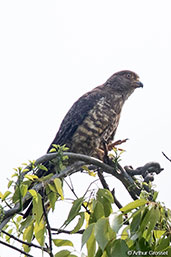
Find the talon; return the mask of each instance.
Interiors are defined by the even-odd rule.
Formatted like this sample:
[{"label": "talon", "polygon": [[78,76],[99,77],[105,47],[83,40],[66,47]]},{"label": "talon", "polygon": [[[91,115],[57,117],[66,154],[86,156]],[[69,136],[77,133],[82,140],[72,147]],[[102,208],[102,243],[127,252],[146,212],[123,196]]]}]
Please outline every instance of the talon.
[{"label": "talon", "polygon": [[[108,144],[108,146],[107,146],[109,151],[110,151],[114,148],[116,148],[116,146],[126,142],[128,139],[127,137],[126,139],[122,140],[118,140],[112,143]],[[118,150],[122,150],[124,149],[120,149]]]}]

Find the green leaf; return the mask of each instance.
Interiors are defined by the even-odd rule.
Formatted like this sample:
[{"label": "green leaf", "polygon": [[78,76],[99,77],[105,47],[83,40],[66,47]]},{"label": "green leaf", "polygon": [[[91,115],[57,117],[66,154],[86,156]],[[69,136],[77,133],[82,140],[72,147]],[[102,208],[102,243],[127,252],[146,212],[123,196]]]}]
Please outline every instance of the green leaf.
[{"label": "green leaf", "polygon": [[[101,202],[97,201],[95,201],[95,203],[92,217],[95,219],[93,221],[95,222],[102,217],[104,217],[104,208]],[[92,218],[91,221],[92,223]]]},{"label": "green leaf", "polygon": [[110,215],[109,219],[110,225],[112,229],[115,233],[117,233],[123,224],[123,214],[114,213]]},{"label": "green leaf", "polygon": [[82,202],[83,204],[84,198],[82,197],[80,198],[79,198],[74,201],[70,211],[67,219],[64,223],[63,225],[67,226],[78,214],[81,208]]},{"label": "green leaf", "polygon": [[60,246],[73,246],[73,244],[70,240],[58,239],[53,239],[54,244],[59,247]]},{"label": "green leaf", "polygon": [[33,223],[27,227],[24,231],[23,236],[23,240],[28,242],[29,244],[32,240],[34,226]]},{"label": "green leaf", "polygon": [[99,246],[102,250],[103,252],[109,240],[108,228],[109,224],[108,219],[103,217],[103,218],[100,219],[96,222],[95,227],[95,233],[94,231],[96,240],[98,242]]},{"label": "green leaf", "polygon": [[1,193],[0,191],[0,197],[2,200],[3,195],[2,191]]},{"label": "green leaf", "polygon": [[94,228],[88,239],[86,243],[88,255],[88,257],[94,256],[95,255],[96,247],[96,242],[94,232]]},{"label": "green leaf", "polygon": [[154,191],[153,197],[153,201],[155,201],[156,200],[158,196],[158,192],[156,191]]},{"label": "green leaf", "polygon": [[57,191],[61,197],[61,201],[62,200],[64,199],[62,187],[62,183],[60,179],[59,178],[55,178],[54,181],[55,186]]},{"label": "green leaf", "polygon": [[84,216],[85,218],[84,212],[80,212],[78,215],[81,217],[79,218],[77,223],[73,230],[72,229],[71,233],[76,233],[78,230],[79,232],[79,230],[82,226],[84,222]]},{"label": "green leaf", "polygon": [[33,198],[33,212],[36,222],[39,223],[43,215],[43,210],[41,197],[38,193],[38,201]]},{"label": "green leaf", "polygon": [[24,184],[22,184],[20,188],[21,188],[20,191],[21,189],[21,193],[22,197],[24,197],[28,191],[28,186]]},{"label": "green leaf", "polygon": [[38,194],[34,189],[30,189],[29,192],[35,200],[36,199],[38,198]]},{"label": "green leaf", "polygon": [[101,257],[108,257],[107,253],[105,252],[107,251],[104,251]]},{"label": "green leaf", "polygon": [[[27,253],[32,249],[27,245],[23,244],[23,250]],[[25,256],[26,256],[26,255],[25,254]]]},{"label": "green leaf", "polygon": [[14,193],[12,197],[12,200],[15,204],[21,197],[21,195],[20,188],[21,187],[17,186]]},{"label": "green leaf", "polygon": [[1,195],[1,198],[3,202],[11,193],[10,191],[6,191],[5,193]]},{"label": "green leaf", "polygon": [[51,192],[48,194],[48,198],[50,202],[50,205],[52,209],[53,212],[55,208],[55,204],[57,200],[57,196],[54,192]]},{"label": "green leaf", "polygon": [[8,183],[8,187],[7,185],[8,189],[9,189],[13,183],[13,180],[10,180]]},{"label": "green leaf", "polygon": [[48,171],[47,167],[41,164],[40,165],[39,163],[38,168],[45,171]]},{"label": "green leaf", "polygon": [[103,206],[104,212],[104,216],[107,217],[111,214],[112,210],[112,206],[111,205],[113,202],[113,197],[110,191],[106,189],[99,189],[97,193],[97,199]]},{"label": "green leaf", "polygon": [[34,220],[33,216],[31,215],[30,215],[22,222],[21,223],[20,230],[21,232],[26,228],[31,225]]},{"label": "green leaf", "polygon": [[132,235],[136,232],[137,232],[141,222],[141,218],[142,214],[141,212],[142,212],[140,208],[138,211],[133,214],[133,216],[132,220],[130,224],[130,230]]},{"label": "green leaf", "polygon": [[39,178],[39,180],[44,181],[48,180],[55,174],[51,173],[43,177]]},{"label": "green leaf", "polygon": [[104,200],[104,197],[106,202],[106,200],[109,201],[111,203],[115,202],[114,201],[113,197],[110,191],[106,189],[99,189],[97,193],[97,199],[102,202],[104,202],[103,198]]},{"label": "green leaf", "polygon": [[86,242],[87,244],[87,242],[89,239],[92,233],[94,233],[94,223],[90,224],[84,232],[82,236],[82,240],[81,249],[83,247]]},{"label": "green leaf", "polygon": [[151,206],[146,210],[148,210],[145,215],[141,223],[140,228],[141,231],[144,231],[147,226],[148,228],[146,236],[148,236],[151,231],[152,230],[153,230],[155,225],[159,219],[160,215],[158,208],[155,207],[157,206],[152,206],[151,208]]},{"label": "green leaf", "polygon": [[[10,243],[10,239],[11,239],[9,235],[6,235],[5,237],[6,241]],[[7,232],[11,235],[13,231],[13,229],[9,229]]]},{"label": "green leaf", "polygon": [[170,239],[168,236],[167,238],[163,238],[160,242],[160,244],[156,247],[155,251],[163,251],[167,249],[169,247],[170,243]]},{"label": "green leaf", "polygon": [[49,152],[50,153],[56,152],[56,149],[55,148],[51,148]]},{"label": "green leaf", "polygon": [[67,250],[63,250],[55,254],[55,257],[69,257],[71,252]]},{"label": "green leaf", "polygon": [[36,221],[35,223],[34,230],[35,236],[38,242],[41,246],[44,246],[45,236],[45,234],[46,230],[45,225],[43,220],[40,221],[42,222],[37,223]]},{"label": "green leaf", "polygon": [[27,168],[26,168],[22,170],[22,172],[26,172],[30,170]]},{"label": "green leaf", "polygon": [[39,179],[38,178],[38,176],[34,175],[30,175],[26,174],[24,177],[32,181]]},{"label": "green leaf", "polygon": [[30,193],[33,197],[33,212],[36,222],[39,223],[42,217],[43,213],[42,200],[41,195],[34,190],[32,189],[29,190]]},{"label": "green leaf", "polygon": [[[96,253],[95,257],[102,257],[103,253],[100,247],[98,247],[98,249]],[[91,257],[91,256],[90,255],[90,257]]]},{"label": "green leaf", "polygon": [[140,199],[136,200],[128,204],[119,210],[121,211],[125,213],[126,213],[136,208],[146,204],[147,203],[149,202],[145,199]]},{"label": "green leaf", "polygon": [[56,193],[51,191],[49,187],[49,184],[46,188],[46,195],[47,195],[50,202],[50,206],[52,209],[53,212],[55,208],[55,204],[58,198],[57,194]]},{"label": "green leaf", "polygon": [[154,207],[154,208],[151,209],[151,214],[149,218],[149,227],[147,231],[147,235],[148,235],[153,231],[156,224],[159,220],[160,218],[160,213],[159,209]]},{"label": "green leaf", "polygon": [[[31,243],[33,236],[33,231],[34,227],[33,223],[27,227],[24,231],[23,236],[23,240],[29,242],[27,243]],[[30,251],[30,247],[27,245],[23,244],[23,247],[24,251],[28,253]]]},{"label": "green leaf", "polygon": [[53,185],[49,183],[48,186],[49,188],[52,192],[57,193],[57,191],[55,185]]},{"label": "green leaf", "polygon": [[160,239],[162,236],[163,235],[167,232],[164,230],[154,230],[154,235],[156,239]]},{"label": "green leaf", "polygon": [[129,250],[129,249],[126,244],[124,240],[120,239],[116,240],[115,240],[111,247],[110,251],[108,255],[108,257],[112,257],[116,256],[121,257],[128,257],[128,254],[127,254]]},{"label": "green leaf", "polygon": [[[14,177],[19,177],[18,172],[13,174],[12,175],[11,177],[13,178]],[[17,169],[16,170],[17,172]]]},{"label": "green leaf", "polygon": [[128,232],[129,230],[129,226],[127,226],[122,230],[121,239],[125,240],[129,238],[129,233]]},{"label": "green leaf", "polygon": [[95,172],[91,170],[85,165],[81,167],[83,168],[81,169],[83,169],[88,172],[89,175],[95,177],[97,175],[96,172]]}]

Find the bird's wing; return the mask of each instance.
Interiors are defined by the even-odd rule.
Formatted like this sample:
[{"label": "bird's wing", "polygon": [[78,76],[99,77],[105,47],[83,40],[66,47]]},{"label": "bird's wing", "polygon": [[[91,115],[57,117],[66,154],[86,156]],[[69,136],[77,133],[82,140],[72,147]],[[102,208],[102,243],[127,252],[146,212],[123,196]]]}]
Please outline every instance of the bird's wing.
[{"label": "bird's wing", "polygon": [[85,119],[89,112],[94,106],[100,98],[104,96],[104,90],[102,90],[104,85],[97,87],[91,91],[85,94],[76,101],[68,112],[64,118],[56,135],[47,152],[49,152],[52,147],[52,144],[63,145],[70,141],[74,133],[80,124],[82,124],[83,120]]}]

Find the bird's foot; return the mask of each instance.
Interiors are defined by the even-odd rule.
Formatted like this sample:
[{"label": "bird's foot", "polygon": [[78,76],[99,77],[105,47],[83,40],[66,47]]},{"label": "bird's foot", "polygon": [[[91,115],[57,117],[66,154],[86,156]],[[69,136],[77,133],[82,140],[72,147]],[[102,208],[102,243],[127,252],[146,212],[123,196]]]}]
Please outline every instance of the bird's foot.
[{"label": "bird's foot", "polygon": [[[118,140],[112,143],[108,144],[107,149],[108,147],[108,151],[111,151],[114,147],[116,150],[116,146],[121,145],[123,143],[127,142],[128,138],[127,138],[123,140]],[[118,148],[118,150],[123,151],[123,149]]]}]

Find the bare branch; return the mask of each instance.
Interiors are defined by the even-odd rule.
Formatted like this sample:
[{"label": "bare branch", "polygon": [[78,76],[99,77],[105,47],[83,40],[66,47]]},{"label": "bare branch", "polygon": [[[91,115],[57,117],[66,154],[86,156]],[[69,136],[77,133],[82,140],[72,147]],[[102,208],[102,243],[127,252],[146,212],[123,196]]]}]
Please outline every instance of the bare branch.
[{"label": "bare branch", "polygon": [[152,173],[154,173],[159,174],[162,170],[163,172],[163,168],[161,168],[159,163],[155,162],[150,162],[148,163],[143,166],[139,167],[135,169],[133,169],[133,168],[129,166],[125,166],[124,168],[130,176],[141,175],[142,175],[144,179],[145,178],[147,174]]},{"label": "bare branch", "polygon": [[26,256],[31,257],[35,257],[33,256],[18,248],[14,246],[0,240],[0,244],[2,244],[10,248],[12,248],[12,249],[17,251],[25,255]]},{"label": "bare branch", "polygon": [[115,195],[115,191],[114,188],[111,192],[108,185],[101,171],[98,171],[98,175],[101,182],[104,188],[107,189],[112,193],[114,200],[115,205],[119,208],[119,209],[123,207],[117,199]]},{"label": "bare branch", "polygon": [[104,177],[101,171],[99,169],[98,172],[98,176],[100,180],[103,187],[104,188],[109,190],[110,191],[109,187],[105,179],[104,178]]},{"label": "bare branch", "polygon": [[170,161],[171,163],[171,159],[163,152],[162,153],[166,159]]},{"label": "bare branch", "polygon": [[49,251],[45,248],[41,246],[31,243],[29,243],[18,238],[11,234],[10,234],[7,232],[3,230],[1,230],[1,232],[13,239],[22,244],[24,244],[30,247],[34,247],[40,249],[42,252],[42,250],[47,252]]},{"label": "bare branch", "polygon": [[[66,185],[66,183],[70,190],[71,190],[71,192],[74,194],[75,197],[78,199],[78,197],[75,191],[74,191],[74,188],[72,184],[72,182],[71,182],[71,187],[68,182],[65,180]],[[87,207],[83,202],[82,205],[83,207],[86,211],[88,214],[91,214],[91,213]],[[84,194],[83,198],[86,195]],[[71,181],[71,180],[70,180]]]}]

